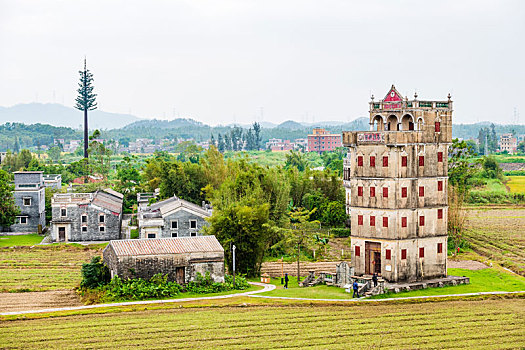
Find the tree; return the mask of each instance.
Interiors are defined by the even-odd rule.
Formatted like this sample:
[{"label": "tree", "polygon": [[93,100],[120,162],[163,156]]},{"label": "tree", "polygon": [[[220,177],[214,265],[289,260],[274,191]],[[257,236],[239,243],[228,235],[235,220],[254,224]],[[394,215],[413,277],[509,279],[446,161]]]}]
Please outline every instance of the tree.
[{"label": "tree", "polygon": [[93,93],[93,75],[87,68],[86,58],[84,61],[84,70],[79,71],[80,77],[79,87],[77,91],[78,95],[76,99],[76,103],[75,108],[84,112],[84,158],[88,158],[88,111],[95,110],[97,107],[96,98],[97,94]]},{"label": "tree", "polygon": [[321,221],[325,224],[334,227],[343,227],[346,221],[347,217],[345,205],[343,202],[337,201],[331,201],[327,203],[322,207],[322,212]]},{"label": "tree", "polygon": [[102,175],[106,180],[108,176],[110,169],[110,161],[111,151],[107,148],[104,145],[99,139],[101,134],[99,130],[95,130],[89,138],[90,141],[88,150],[88,154],[93,156],[91,160],[88,161],[91,171],[91,173],[97,173]]},{"label": "tree", "polygon": [[255,145],[255,149],[258,150],[260,149],[261,139],[261,127],[259,123],[255,122],[254,121],[253,128],[254,132],[254,136],[255,140],[254,139]]},{"label": "tree", "polygon": [[47,151],[48,156],[55,162],[56,162],[60,159],[61,153],[60,148],[56,146],[54,146]]},{"label": "tree", "polygon": [[496,160],[493,156],[484,156],[482,160],[482,167],[483,169],[482,176],[486,178],[495,179],[503,179],[503,174],[502,170]]},{"label": "tree", "polygon": [[308,166],[308,162],[303,154],[292,150],[288,153],[286,153],[285,169],[289,169],[293,167],[297,168],[301,172],[305,170]]},{"label": "tree", "polygon": [[522,153],[525,153],[525,141],[522,141],[522,143],[521,141],[517,147],[517,150]]},{"label": "tree", "polygon": [[10,226],[15,223],[16,214],[17,216],[21,210],[15,205],[13,194],[14,187],[11,183],[10,175],[4,170],[0,170],[0,227],[6,228]]},{"label": "tree", "polygon": [[217,148],[219,152],[223,153],[225,150],[225,146],[222,135],[219,132],[218,137]]}]

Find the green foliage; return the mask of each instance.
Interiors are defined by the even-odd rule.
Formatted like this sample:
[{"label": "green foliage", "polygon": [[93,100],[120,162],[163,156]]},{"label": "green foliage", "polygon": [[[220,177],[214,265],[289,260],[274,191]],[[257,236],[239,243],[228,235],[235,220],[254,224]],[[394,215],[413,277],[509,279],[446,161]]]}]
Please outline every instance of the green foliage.
[{"label": "green foliage", "polygon": [[292,151],[286,153],[286,156],[285,169],[295,168],[299,170],[301,172],[305,170],[309,165],[308,162],[305,157],[304,153],[298,152],[292,150]]},{"label": "green foliage", "polygon": [[139,237],[139,233],[138,229],[132,229],[130,233],[130,239],[138,239]]},{"label": "green foliage", "polygon": [[503,172],[495,158],[491,156],[484,156],[482,160],[482,167],[483,169],[480,175],[480,176],[491,179],[498,179],[502,180],[503,178]]},{"label": "green foliage", "polygon": [[329,201],[322,206],[321,209],[322,212],[321,221],[324,224],[334,227],[344,226],[345,222],[347,219],[346,209],[344,203],[339,201]]},{"label": "green foliage", "polygon": [[93,289],[107,284],[110,280],[110,274],[109,270],[105,264],[101,260],[101,256],[94,256],[90,263],[86,263],[82,265],[81,273],[83,278],[81,284],[80,283],[81,288],[89,289]]},{"label": "green foliage", "polygon": [[11,178],[9,174],[3,170],[0,170],[0,227],[6,228],[15,223],[16,215],[19,215],[20,209],[15,205],[14,198],[12,192],[14,190],[14,186],[11,183]]},{"label": "green foliage", "polygon": [[329,230],[331,231],[330,232],[334,237],[339,238],[343,238],[350,237],[351,231],[349,228],[333,228]]},{"label": "green foliage", "polygon": [[472,179],[478,171],[475,165],[472,161],[472,158],[475,154],[471,146],[464,141],[459,141],[458,139],[454,139],[452,144],[449,149],[449,157],[448,168],[449,184],[457,189],[458,193],[462,195],[470,189]]},{"label": "green foliage", "polygon": [[84,62],[84,69],[79,71],[80,79],[78,85],[79,87],[77,91],[78,95],[76,99],[76,103],[75,108],[82,111],[94,110],[97,108],[96,97],[98,95],[93,92],[93,74],[86,68],[86,59]]}]

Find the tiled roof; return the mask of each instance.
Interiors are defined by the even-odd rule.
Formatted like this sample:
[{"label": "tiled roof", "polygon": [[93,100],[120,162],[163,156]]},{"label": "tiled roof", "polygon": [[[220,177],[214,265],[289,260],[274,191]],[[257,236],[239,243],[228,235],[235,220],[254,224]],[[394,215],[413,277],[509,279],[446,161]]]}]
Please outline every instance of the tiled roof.
[{"label": "tiled roof", "polygon": [[93,198],[92,204],[112,211],[117,213],[121,213],[122,209],[122,204],[123,200],[114,196],[103,191],[100,191],[95,194],[94,200]]},{"label": "tiled roof", "polygon": [[129,256],[154,255],[191,253],[204,252],[224,252],[223,248],[214,236],[198,236],[194,237],[163,238],[147,239],[112,240],[105,249],[113,248],[117,256]]},{"label": "tiled roof", "polygon": [[166,213],[170,212],[180,207],[188,209],[194,211],[198,213],[203,217],[208,217],[212,215],[209,212],[203,208],[202,207],[190,202],[180,199],[176,201],[170,202],[159,208],[163,216]]}]

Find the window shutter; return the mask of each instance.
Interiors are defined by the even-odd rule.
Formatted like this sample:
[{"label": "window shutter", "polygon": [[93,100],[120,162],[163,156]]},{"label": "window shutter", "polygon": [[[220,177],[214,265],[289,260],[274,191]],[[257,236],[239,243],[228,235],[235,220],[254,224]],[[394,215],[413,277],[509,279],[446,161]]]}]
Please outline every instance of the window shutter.
[{"label": "window shutter", "polygon": [[407,167],[407,156],[402,156],[402,167]]},{"label": "window shutter", "polygon": [[420,186],[419,189],[419,197],[424,197],[424,186]]},{"label": "window shutter", "polygon": [[443,217],[443,209],[438,209],[437,216],[438,219],[442,219]]},{"label": "window shutter", "polygon": [[355,256],[360,256],[360,248],[359,246],[355,246]]},{"label": "window shutter", "polygon": [[438,253],[442,253],[443,249],[443,245],[442,243],[438,243],[437,247],[437,251]]},{"label": "window shutter", "polygon": [[419,218],[419,222],[420,226],[424,226],[425,224],[425,218],[424,216],[420,216]]},{"label": "window shutter", "polygon": [[402,217],[401,220],[401,226],[403,227],[407,227],[407,217]]},{"label": "window shutter", "polygon": [[375,226],[375,216],[370,216],[370,226]]},{"label": "window shutter", "polygon": [[419,166],[424,166],[424,156],[419,156]]},{"label": "window shutter", "polygon": [[402,198],[406,198],[407,196],[407,187],[402,187],[402,191],[401,192]]},{"label": "window shutter", "polygon": [[438,187],[438,191],[443,191],[443,181],[439,180],[438,182],[438,186],[436,187]]},{"label": "window shutter", "polygon": [[402,249],[401,252],[401,258],[402,260],[406,260],[407,258],[407,251],[406,249]]},{"label": "window shutter", "polygon": [[420,258],[424,258],[424,247],[420,247],[419,250],[419,256]]},{"label": "window shutter", "polygon": [[383,227],[388,227],[388,217],[383,217]]},{"label": "window shutter", "polygon": [[437,157],[438,155],[438,162],[443,162],[443,152],[438,152]]},{"label": "window shutter", "polygon": [[384,198],[388,198],[388,187],[383,187],[383,196]]},{"label": "window shutter", "polygon": [[383,156],[383,167],[388,167],[388,156]]},{"label": "window shutter", "polygon": [[375,187],[370,187],[370,197],[375,197]]},{"label": "window shutter", "polygon": [[358,215],[358,225],[361,225],[359,226],[363,225],[363,215]]},{"label": "window shutter", "polygon": [[435,130],[436,134],[438,132],[440,132],[440,122],[435,122]]},{"label": "window shutter", "polygon": [[364,187],[360,186],[358,188],[358,196],[362,197],[363,195],[363,188]]},{"label": "window shutter", "polygon": [[375,156],[370,156],[370,167],[375,167]]},{"label": "window shutter", "polygon": [[357,159],[358,166],[363,166],[363,156],[358,156]]},{"label": "window shutter", "polygon": [[391,258],[391,251],[390,249],[386,249],[385,252],[385,258],[386,260],[390,260]]}]

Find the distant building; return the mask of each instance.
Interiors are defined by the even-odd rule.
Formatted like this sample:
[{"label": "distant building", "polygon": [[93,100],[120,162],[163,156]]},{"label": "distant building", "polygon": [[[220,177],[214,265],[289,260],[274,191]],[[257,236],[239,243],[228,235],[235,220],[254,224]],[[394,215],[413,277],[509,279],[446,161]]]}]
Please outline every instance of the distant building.
[{"label": "distant building", "polygon": [[58,193],[53,196],[51,204],[52,210],[51,235],[51,240],[55,242],[98,241],[106,241],[120,239],[122,216],[122,211],[123,195],[111,189],[106,189],[91,193]]},{"label": "distant building", "polygon": [[274,144],[271,145],[270,148],[272,152],[285,151],[290,151],[294,149],[294,144],[289,141],[291,140],[284,140],[283,142]]},{"label": "distant building", "polygon": [[1,165],[4,161],[7,155],[7,152],[0,152],[0,163]]},{"label": "distant building", "polygon": [[308,135],[308,152],[314,152],[321,153],[334,150],[339,147],[342,147],[341,134],[331,134],[323,128],[314,128],[312,134]]},{"label": "distant building", "polygon": [[500,136],[500,139],[498,143],[500,153],[501,152],[506,151],[510,154],[516,153],[517,151],[517,147],[518,143],[517,138],[513,137],[513,133],[508,133]]},{"label": "distant building", "polygon": [[136,278],[149,279],[159,273],[167,275],[168,280],[173,281],[183,285],[194,280],[199,272],[203,276],[209,273],[214,282],[224,282],[224,249],[214,236],[202,236],[200,237],[186,237],[157,239],[153,240],[147,239],[112,240],[103,251],[103,258],[111,273],[111,277],[118,276],[123,279]]},{"label": "distant building", "polygon": [[72,153],[76,151],[80,146],[81,144],[81,140],[70,140],[69,144],[64,144],[63,147],[64,152]]},{"label": "distant building", "polygon": [[57,190],[61,189],[62,181],[61,174],[45,174],[43,175],[44,187],[49,188]]},{"label": "distant building", "polygon": [[205,204],[202,207],[187,201],[180,199],[175,196],[159,202],[151,204],[145,204],[150,197],[139,194],[138,199],[139,204],[138,213],[138,225],[140,237],[145,239],[150,238],[184,237],[201,235],[201,229],[208,224],[205,219],[211,216],[211,207]]},{"label": "distant building", "polygon": [[94,174],[95,175],[80,176],[82,177],[75,178],[72,182],[76,184],[95,183],[100,183],[104,181],[104,177],[102,175]]},{"label": "distant building", "polygon": [[42,171],[20,171],[14,173],[15,188],[14,193],[15,205],[20,208],[20,213],[17,217],[15,223],[11,227],[11,231],[18,232],[40,232],[45,226],[45,190]]},{"label": "distant building", "polygon": [[300,139],[295,139],[293,143],[295,148],[298,149],[298,148],[302,148],[306,151],[308,147],[308,140],[305,138],[298,138]]},{"label": "distant building", "polygon": [[282,139],[272,138],[267,142],[266,143],[266,149],[271,149],[272,146],[275,146],[282,143],[283,142]]}]

